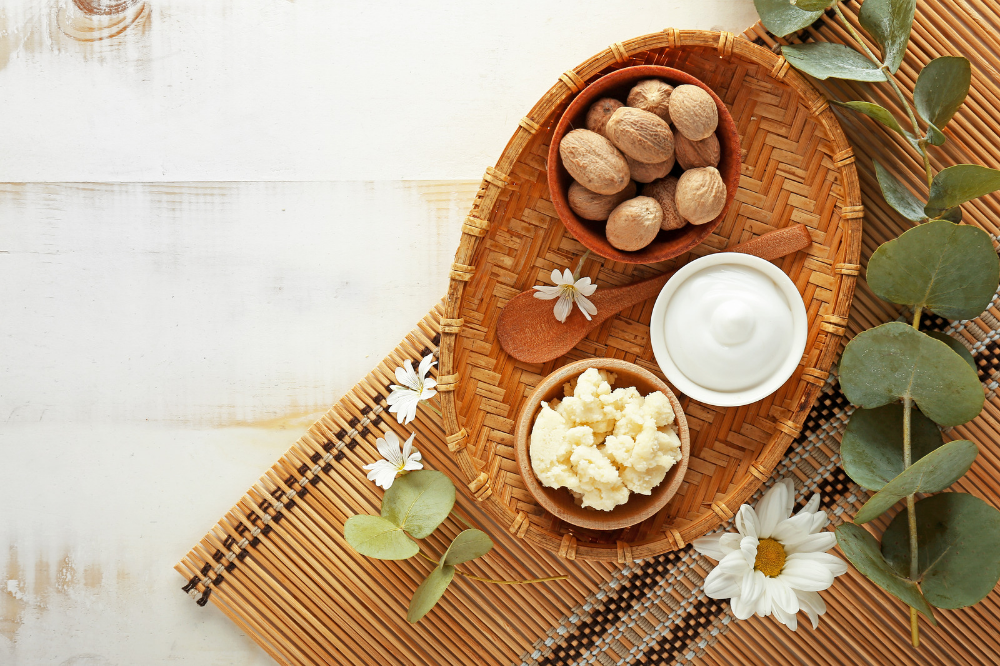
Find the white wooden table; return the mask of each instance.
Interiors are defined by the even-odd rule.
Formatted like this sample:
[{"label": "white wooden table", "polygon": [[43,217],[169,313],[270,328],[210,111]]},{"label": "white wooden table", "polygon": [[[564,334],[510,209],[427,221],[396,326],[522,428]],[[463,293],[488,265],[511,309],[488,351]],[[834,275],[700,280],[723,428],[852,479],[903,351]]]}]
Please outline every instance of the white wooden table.
[{"label": "white wooden table", "polygon": [[519,120],[560,73],[614,42],[669,26],[740,31],[757,19],[751,0],[396,3],[394,7],[340,0],[141,0],[122,17],[94,18],[79,8],[115,4],[105,0],[6,0],[0,13],[0,490],[7,503],[0,527],[0,664],[81,666],[183,664],[267,664],[271,661],[221,614],[190,602],[172,566],[314,419],[380,360],[444,292],[459,228],[485,167],[494,163]]}]

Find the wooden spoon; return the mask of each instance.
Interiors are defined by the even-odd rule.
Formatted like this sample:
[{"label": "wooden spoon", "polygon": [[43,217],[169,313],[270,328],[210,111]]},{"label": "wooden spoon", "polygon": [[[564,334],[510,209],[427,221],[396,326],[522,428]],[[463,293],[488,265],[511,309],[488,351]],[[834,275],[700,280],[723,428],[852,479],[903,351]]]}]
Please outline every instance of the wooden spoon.
[{"label": "wooden spoon", "polygon": [[[558,322],[553,314],[554,301],[534,298],[534,290],[525,291],[511,299],[504,308],[497,323],[497,335],[503,349],[517,360],[529,363],[543,363],[566,354],[582,340],[590,331],[621,311],[657,295],[672,275],[672,271],[653,278],[616,288],[601,288],[589,299],[597,307],[597,313],[589,322],[575,305],[565,323]],[[779,258],[810,246],[811,238],[805,225],[799,224],[770,232],[759,237],[725,250],[753,255],[769,261]]]}]

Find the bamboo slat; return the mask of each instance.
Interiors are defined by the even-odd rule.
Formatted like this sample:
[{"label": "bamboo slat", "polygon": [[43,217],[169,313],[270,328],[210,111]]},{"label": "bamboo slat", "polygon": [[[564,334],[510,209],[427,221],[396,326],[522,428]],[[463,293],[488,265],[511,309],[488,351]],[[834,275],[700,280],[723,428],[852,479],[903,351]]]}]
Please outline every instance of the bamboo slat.
[{"label": "bamboo slat", "polygon": [[[921,192],[921,167],[911,149],[869,121],[823,109],[819,95],[809,87],[798,102],[793,91],[807,83],[768,49],[779,43],[757,24],[736,40],[718,34],[670,30],[617,44],[563,75],[522,122],[497,165],[487,171],[472,210],[494,212],[467,219],[454,276],[446,303],[433,309],[385,360],[302,436],[176,566],[193,600],[220,610],[279,664],[472,664],[540,666],[635,664],[990,664],[1000,651],[1000,596],[995,591],[974,608],[938,612],[939,628],[923,623],[921,651],[909,649],[907,609],[852,570],[823,595],[829,609],[815,632],[800,614],[800,631],[792,633],[769,618],[735,622],[725,602],[705,598],[702,581],[713,565],[686,545],[698,530],[662,521],[630,541],[638,544],[655,532],[669,535],[669,553],[611,545],[594,560],[587,534],[574,534],[576,559],[560,558],[558,526],[546,525],[558,542],[519,537],[518,515],[502,513],[526,501],[513,480],[497,486],[518,399],[548,371],[545,367],[498,363],[487,338],[497,310],[486,308],[531,285],[526,277],[571,265],[583,248],[561,232],[544,192],[545,134],[571,94],[603,71],[645,58],[697,68],[744,120],[746,165],[766,161],[768,169],[744,171],[740,204],[709,245],[710,252],[797,219],[814,227],[814,252],[779,264],[797,278],[813,315],[843,317],[854,290],[849,320],[829,319],[810,341],[825,354],[808,356],[809,377],[760,407],[718,411],[688,405],[688,419],[700,421],[697,446],[728,456],[700,479],[706,491],[687,507],[706,515],[699,526],[718,521],[712,502],[735,508],[738,496],[726,491],[743,474],[751,485],[791,476],[800,500],[818,490],[835,524],[853,515],[868,497],[839,469],[839,437],[851,410],[827,369],[845,336],[906,314],[875,297],[843,264],[864,264],[878,244],[904,231],[904,223],[878,196],[870,158],[884,159],[904,182]],[[567,581],[539,587],[487,586],[458,579],[437,607],[417,626],[404,621],[408,598],[428,569],[422,561],[380,562],[357,555],[343,540],[343,522],[352,514],[377,512],[381,494],[360,468],[376,458],[375,439],[390,428],[404,438],[413,430],[427,467],[444,471],[458,486],[457,514],[493,537],[496,549],[467,567],[475,575],[512,579],[567,574]],[[972,60],[974,93],[947,130],[949,140],[934,164],[995,159],[995,136],[1000,133],[998,9],[980,0],[921,0],[909,54],[900,75],[910,87],[920,64],[951,51]],[[947,435],[977,441],[982,455],[956,488],[998,504],[1000,490],[1000,299],[973,322],[949,322],[925,313],[922,327],[946,331],[965,342],[975,356],[989,398],[982,416]],[[407,428],[386,415],[386,397],[396,366],[429,353],[441,353],[440,375],[460,374],[452,403],[465,418],[463,438],[452,437],[458,424],[422,410]],[[624,313],[581,346],[580,356],[602,353],[655,366],[639,352],[648,303]],[[584,272],[606,284],[625,283],[659,270],[589,262]],[[997,196],[964,206],[967,220],[996,234]],[[826,83],[821,92],[894,104],[874,86]],[[465,525],[451,518],[422,546],[437,554]],[[861,218],[841,219],[845,186],[862,191],[849,205],[865,205],[865,235],[856,232]],[[843,31],[827,16],[801,35],[803,39],[843,40]],[[465,486],[486,472],[491,495],[480,502]],[[540,530],[539,514],[524,510],[529,535]],[[793,195],[816,201],[813,212],[797,206]],[[829,140],[838,116],[844,133]],[[497,400],[496,387],[516,387]],[[762,455],[771,440],[779,442],[769,456]],[[777,417],[792,433],[774,428]]]}]

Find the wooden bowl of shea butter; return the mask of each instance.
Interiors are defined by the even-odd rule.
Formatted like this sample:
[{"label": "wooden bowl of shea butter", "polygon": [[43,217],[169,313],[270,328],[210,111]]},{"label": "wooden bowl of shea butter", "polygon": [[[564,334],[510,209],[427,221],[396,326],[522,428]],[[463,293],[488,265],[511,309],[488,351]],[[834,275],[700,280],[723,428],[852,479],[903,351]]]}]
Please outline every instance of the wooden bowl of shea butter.
[{"label": "wooden bowl of shea butter", "polygon": [[[571,363],[556,370],[545,378],[528,397],[517,419],[515,433],[515,457],[525,486],[538,503],[557,518],[580,527],[597,530],[612,530],[625,528],[639,523],[653,516],[664,508],[680,487],[687,469],[690,450],[690,437],[687,421],[679,401],[666,383],[647,370],[629,362],[608,358],[592,358]],[[543,403],[564,397],[564,384],[571,382],[591,367],[617,375],[611,389],[635,387],[643,397],[659,390],[667,397],[675,415],[674,427],[681,443],[681,459],[670,467],[662,481],[647,495],[632,492],[625,503],[606,511],[579,506],[567,488],[544,487],[533,470],[529,450],[532,430]]]}]

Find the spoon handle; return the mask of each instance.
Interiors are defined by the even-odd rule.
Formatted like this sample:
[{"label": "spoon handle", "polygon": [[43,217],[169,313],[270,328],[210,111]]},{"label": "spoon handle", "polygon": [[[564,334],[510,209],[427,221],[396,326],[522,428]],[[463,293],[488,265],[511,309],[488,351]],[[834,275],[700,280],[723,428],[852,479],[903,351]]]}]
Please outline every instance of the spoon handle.
[{"label": "spoon handle", "polygon": [[[620,311],[656,296],[672,275],[672,271],[643,281],[637,282],[622,287],[600,290],[591,299],[598,311],[588,329],[592,328]],[[806,226],[800,224],[776,230],[723,251],[749,254],[767,260],[774,260],[793,253],[806,247],[811,243],[811,237]]]},{"label": "spoon handle", "polygon": [[805,248],[811,244],[812,240],[807,227],[799,224],[773,231],[726,250],[728,252],[738,252],[752,255],[769,261],[783,257]]}]

